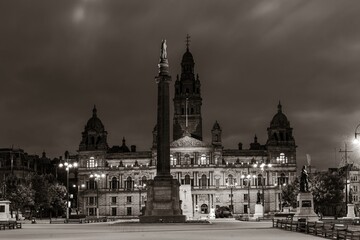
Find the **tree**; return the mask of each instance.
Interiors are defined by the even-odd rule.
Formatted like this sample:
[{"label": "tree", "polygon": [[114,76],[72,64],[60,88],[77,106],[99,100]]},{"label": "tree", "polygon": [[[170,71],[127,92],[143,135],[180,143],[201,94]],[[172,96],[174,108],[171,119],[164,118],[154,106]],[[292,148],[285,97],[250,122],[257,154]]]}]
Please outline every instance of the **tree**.
[{"label": "tree", "polygon": [[282,188],[282,200],[283,206],[291,206],[294,208],[298,207],[297,206],[297,196],[299,192],[299,182],[297,177],[295,180],[295,181],[289,184],[288,184]]},{"label": "tree", "polygon": [[6,198],[11,202],[10,205],[11,214],[15,210],[18,216],[19,212],[19,209],[24,214],[25,210],[31,208],[34,204],[33,198],[34,192],[31,187],[28,183],[27,181],[23,182],[19,182],[21,181],[14,175],[10,175],[5,179],[6,185]]},{"label": "tree", "polygon": [[66,187],[57,183],[56,183],[49,185],[49,190],[50,210],[50,215],[53,210],[55,213],[56,217],[58,217],[59,213],[61,214],[65,211],[66,207],[66,196],[67,192]]},{"label": "tree", "polygon": [[331,207],[334,215],[337,217],[341,208],[338,207],[343,203],[344,197],[344,185],[343,174],[336,172],[322,172],[317,174],[314,178],[314,183],[312,186],[312,193],[313,193],[315,209],[319,210],[323,213],[327,208]]}]

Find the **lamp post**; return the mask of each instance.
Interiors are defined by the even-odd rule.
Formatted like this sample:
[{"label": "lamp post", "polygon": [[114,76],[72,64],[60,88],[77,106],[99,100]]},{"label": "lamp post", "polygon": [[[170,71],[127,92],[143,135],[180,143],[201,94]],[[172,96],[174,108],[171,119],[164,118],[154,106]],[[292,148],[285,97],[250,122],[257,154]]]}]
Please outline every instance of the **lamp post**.
[{"label": "lamp post", "polygon": [[247,180],[248,196],[247,198],[248,202],[247,209],[248,219],[250,216],[250,190],[251,180],[252,176],[254,178],[257,176],[255,175],[251,175],[249,171],[249,166],[248,168],[248,174],[247,176],[243,175],[241,175],[241,179],[245,180],[246,182]]},{"label": "lamp post", "polygon": [[234,214],[233,198],[233,188],[236,188],[236,184],[237,186],[236,182],[235,184],[232,178],[232,182],[228,183],[230,182],[226,183],[226,184],[229,189],[230,187],[230,209],[232,214]]},{"label": "lamp post", "polygon": [[77,214],[78,216],[79,208],[79,192],[80,188],[84,188],[85,186],[85,184],[78,185],[74,184],[73,183],[73,188],[76,188],[76,204]]},{"label": "lamp post", "polygon": [[96,183],[96,191],[97,195],[96,200],[96,210],[97,218],[99,218],[99,185],[100,179],[105,178],[106,175],[103,173],[98,174],[96,173],[97,174],[92,174],[91,173],[90,178],[94,179],[94,180]]},{"label": "lamp post", "polygon": [[142,189],[145,189],[146,185],[147,184],[140,185],[134,184],[134,187],[138,189],[139,191],[139,215],[142,215],[141,208],[141,193]]},{"label": "lamp post", "polygon": [[270,162],[269,164],[261,163],[259,166],[256,162],[253,166],[254,168],[258,168],[259,167],[262,174],[261,173],[262,177],[261,179],[262,191],[262,198],[263,212],[264,215],[265,211],[265,201],[264,188],[265,182],[264,171],[266,175],[266,171],[265,168],[267,168],[267,169],[272,167],[272,165]]},{"label": "lamp post", "polygon": [[64,164],[62,163],[59,164],[59,168],[65,168],[66,172],[66,187],[67,191],[66,198],[67,199],[66,204],[66,223],[68,223],[69,217],[69,210],[71,203],[69,200],[69,172],[71,168],[76,168],[78,166],[77,162],[71,163],[67,160],[66,161]]}]

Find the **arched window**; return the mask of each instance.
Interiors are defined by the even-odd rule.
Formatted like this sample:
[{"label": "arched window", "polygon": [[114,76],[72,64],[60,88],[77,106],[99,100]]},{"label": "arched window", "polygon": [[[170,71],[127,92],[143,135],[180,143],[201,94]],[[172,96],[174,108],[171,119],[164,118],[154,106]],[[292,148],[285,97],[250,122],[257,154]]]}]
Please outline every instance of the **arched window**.
[{"label": "arched window", "polygon": [[279,178],[278,176],[278,183],[280,186],[283,185],[287,185],[288,183],[288,177],[285,177],[287,176],[283,173],[282,172]]},{"label": "arched window", "polygon": [[172,155],[170,155],[170,165],[173,166],[177,165],[177,161],[176,157],[175,157]]},{"label": "arched window", "polygon": [[208,205],[204,204],[202,204],[201,207],[201,213],[204,214],[208,214]]},{"label": "arched window", "polygon": [[280,155],[281,156],[277,157],[277,163],[283,164],[288,163],[288,159],[285,155],[284,153],[280,153]]},{"label": "arched window", "polygon": [[189,154],[186,154],[185,157],[184,161],[185,160],[184,164],[186,165],[190,165],[190,163],[191,163]]},{"label": "arched window", "polygon": [[94,179],[92,178],[90,178],[89,181],[89,187],[87,188],[92,189],[96,189],[96,183]]},{"label": "arched window", "polygon": [[185,185],[190,185],[191,184],[191,180],[189,175],[185,175]]},{"label": "arched window", "polygon": [[87,162],[87,166],[88,168],[92,168],[95,167],[95,161],[94,157],[90,157],[90,158]]},{"label": "arched window", "polygon": [[113,189],[117,189],[118,187],[118,182],[116,177],[113,177],[111,181],[111,188]]},{"label": "arched window", "polygon": [[207,184],[207,177],[204,173],[201,177],[201,184],[200,184],[202,188],[206,188]]},{"label": "arched window", "polygon": [[257,184],[258,186],[262,186],[263,184],[264,179],[263,178],[262,174],[258,174],[257,180]]},{"label": "arched window", "polygon": [[233,175],[229,174],[231,175],[228,175],[227,184],[230,185],[234,185],[235,184],[234,180]]},{"label": "arched window", "polygon": [[143,186],[145,184],[147,184],[147,180],[146,176],[144,176],[141,178],[141,182],[140,185]]},{"label": "arched window", "polygon": [[206,155],[204,154],[202,154],[200,158],[200,165],[206,165]]},{"label": "arched window", "polygon": [[125,182],[125,186],[126,190],[132,190],[133,188],[133,182],[131,177],[130,176],[128,177],[127,178]]}]

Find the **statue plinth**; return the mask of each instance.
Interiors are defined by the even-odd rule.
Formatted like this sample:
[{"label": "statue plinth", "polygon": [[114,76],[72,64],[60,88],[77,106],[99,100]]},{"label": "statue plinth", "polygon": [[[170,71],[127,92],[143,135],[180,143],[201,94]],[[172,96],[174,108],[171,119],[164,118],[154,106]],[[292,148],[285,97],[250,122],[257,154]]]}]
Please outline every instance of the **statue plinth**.
[{"label": "statue plinth", "polygon": [[355,211],[355,205],[351,203],[347,204],[347,214],[346,218],[352,218],[352,219],[356,218]]},{"label": "statue plinth", "polygon": [[3,200],[1,201],[0,202],[0,221],[7,221],[11,220],[10,209],[10,204],[11,202],[7,200]]},{"label": "statue plinth", "polygon": [[179,193],[179,182],[171,177],[160,176],[155,178],[154,180],[149,180],[147,186],[147,198],[146,207],[145,211],[144,216],[140,216],[140,223],[180,223],[186,221],[186,216],[182,214],[180,198]]},{"label": "statue plinth", "polygon": [[255,207],[254,219],[255,217],[256,219],[260,217],[264,217],[264,208],[262,204],[256,204]]},{"label": "statue plinth", "polygon": [[307,220],[305,221],[318,221],[318,217],[316,213],[314,211],[313,197],[311,192],[299,192],[298,196],[297,197],[297,210],[293,218],[294,220],[305,219]]}]

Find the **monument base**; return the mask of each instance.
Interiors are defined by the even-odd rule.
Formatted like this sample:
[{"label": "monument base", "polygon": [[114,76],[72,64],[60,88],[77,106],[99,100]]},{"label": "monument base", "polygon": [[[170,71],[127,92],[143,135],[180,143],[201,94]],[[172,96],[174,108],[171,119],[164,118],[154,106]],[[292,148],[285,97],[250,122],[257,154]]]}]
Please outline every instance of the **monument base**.
[{"label": "monument base", "polygon": [[256,203],[255,208],[254,218],[264,217],[263,209],[263,205],[261,204],[257,204]]},{"label": "monument base", "polygon": [[294,220],[305,219],[307,220],[305,221],[318,221],[319,218],[318,217],[316,213],[314,212],[313,207],[313,198],[312,193],[308,192],[300,192],[297,197],[297,210],[293,218]]},{"label": "monument base", "polygon": [[0,201],[0,221],[8,221],[12,219],[10,213],[10,204],[11,202],[7,200],[2,200],[4,201]]},{"label": "monument base", "polygon": [[346,218],[352,218],[352,219],[356,218],[355,213],[355,208],[354,210],[355,205],[351,203],[347,204],[347,214]]},{"label": "monument base", "polygon": [[179,193],[179,182],[171,176],[156,176],[154,180],[149,180],[147,183],[147,198],[144,216],[140,216],[140,223],[180,223],[186,221],[186,216],[182,214],[180,198]]}]

